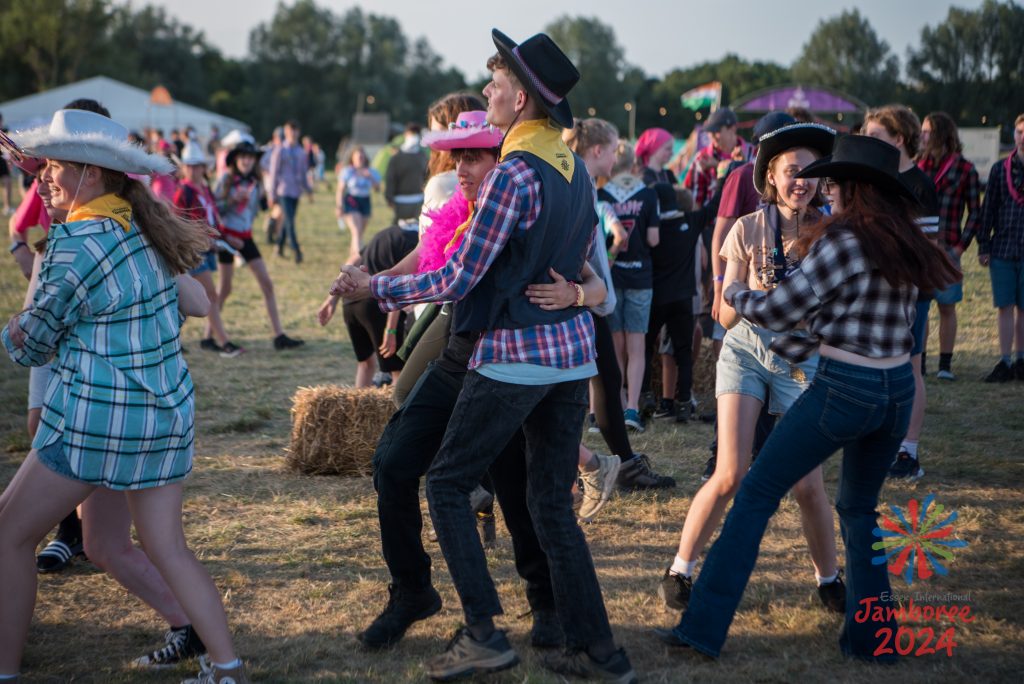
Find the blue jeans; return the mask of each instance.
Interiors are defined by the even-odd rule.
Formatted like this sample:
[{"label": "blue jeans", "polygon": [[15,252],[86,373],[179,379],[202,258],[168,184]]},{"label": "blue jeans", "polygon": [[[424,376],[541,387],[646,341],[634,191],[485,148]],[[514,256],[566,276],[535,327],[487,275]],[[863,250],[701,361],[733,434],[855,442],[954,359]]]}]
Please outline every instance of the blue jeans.
[{"label": "blue jeans", "polygon": [[582,647],[612,636],[589,548],[573,513],[571,488],[577,476],[578,450],[588,404],[586,379],[547,385],[517,385],[499,382],[471,370],[467,375],[439,451],[427,476],[427,494],[434,526],[468,624],[475,624],[503,612],[487,564],[469,502],[469,494],[515,433],[521,428],[526,438],[527,504],[540,545],[548,559],[555,604],[569,647]]},{"label": "blue jeans", "polygon": [[872,565],[878,496],[895,453],[907,431],[915,389],[910,363],[888,370],[877,370],[822,358],[812,384],[781,419],[742,483],[719,537],[708,553],[685,613],[674,630],[677,636],[700,652],[717,658],[754,565],[765,529],[783,496],[803,477],[842,447],[843,455],[837,505],[846,552],[847,594],[846,619],[838,644],[845,655],[871,660],[887,660],[873,655],[880,641],[875,635],[881,627],[896,628],[895,620],[855,622],[855,615],[866,597],[878,598],[890,589],[887,565]]},{"label": "blue jeans", "polygon": [[289,239],[290,245],[295,252],[299,252],[300,248],[297,239],[296,233],[295,218],[299,201],[299,197],[293,197],[281,196],[277,198],[282,207],[283,218],[278,240],[278,249],[283,248],[286,237]]}]

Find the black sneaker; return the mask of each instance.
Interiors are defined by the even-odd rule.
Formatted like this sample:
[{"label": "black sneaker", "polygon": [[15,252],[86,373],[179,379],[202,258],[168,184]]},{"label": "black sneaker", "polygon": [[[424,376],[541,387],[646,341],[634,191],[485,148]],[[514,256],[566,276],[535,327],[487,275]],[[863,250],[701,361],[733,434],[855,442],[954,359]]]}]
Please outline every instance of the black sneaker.
[{"label": "black sneaker", "polygon": [[191,625],[180,627],[172,627],[165,635],[165,646],[131,662],[133,666],[150,669],[162,669],[172,667],[184,661],[206,654],[207,649]]},{"label": "black sneaker", "polygon": [[484,549],[492,549],[496,544],[496,532],[495,517],[493,513],[480,512],[476,514],[482,545]]},{"label": "black sneaker", "polygon": [[653,392],[648,391],[642,393],[639,402],[639,412],[642,418],[647,419],[653,416],[654,413],[658,406],[654,396]]},{"label": "black sneaker", "polygon": [[692,578],[673,573],[667,568],[658,586],[657,593],[668,608],[678,611],[682,611],[686,609],[692,591],[693,583]]},{"label": "black sneaker", "polygon": [[912,457],[906,449],[901,448],[894,462],[890,467],[887,477],[890,479],[898,479],[910,482],[920,479],[924,474],[924,470],[920,466],[918,458]]},{"label": "black sneaker", "polygon": [[201,339],[199,345],[201,350],[205,351],[218,352],[223,351],[223,348],[212,338],[207,338]]},{"label": "black sneaker", "polygon": [[1014,363],[1012,367],[1013,372],[1014,376],[1017,381],[1024,381],[1024,358],[1018,358]]},{"label": "black sneaker", "polygon": [[296,348],[304,345],[305,344],[304,340],[292,338],[283,333],[274,338],[273,343],[274,349],[279,351]]},{"label": "black sneaker", "polygon": [[556,610],[532,610],[533,623],[530,632],[530,643],[533,648],[542,649],[561,648],[564,644],[564,634]]},{"label": "black sneaker", "polygon": [[639,681],[622,647],[614,652],[606,661],[600,662],[596,660],[580,647],[542,656],[541,663],[543,667],[558,674],[622,684],[632,684]]},{"label": "black sneaker", "polygon": [[600,434],[600,429],[596,422],[596,417],[594,413],[589,413],[587,421],[588,423],[587,432],[591,434]]},{"label": "black sneaker", "polygon": [[671,477],[658,474],[651,470],[649,458],[643,454],[636,454],[633,458],[622,463],[618,477],[618,484],[621,488],[629,490],[671,488],[676,486],[675,480]]},{"label": "black sneaker", "polygon": [[707,460],[701,477],[701,481],[704,482],[708,481],[712,476],[716,468],[717,460],[717,456],[713,455]]},{"label": "black sneaker", "polygon": [[1010,381],[1014,379],[1015,375],[1014,367],[1000,360],[987,377],[983,378],[985,383],[1001,383]]},{"label": "black sneaker", "polygon": [[63,540],[55,537],[36,557],[36,564],[38,573],[52,573],[59,572],[67,567],[75,556],[84,556],[82,539]]},{"label": "black sneaker", "polygon": [[677,412],[676,403],[670,399],[662,398],[657,409],[653,412],[653,418],[657,419],[670,418],[675,417]]},{"label": "black sneaker", "polygon": [[519,663],[518,655],[509,643],[504,631],[496,629],[486,641],[478,641],[474,639],[468,628],[461,628],[448,644],[444,653],[427,661],[426,668],[428,676],[435,681],[449,681],[473,675],[501,671],[512,667]]},{"label": "black sneaker", "polygon": [[818,596],[825,608],[832,612],[841,614],[845,614],[846,608],[846,588],[842,578],[842,571],[840,571],[835,580],[831,582],[817,587]]},{"label": "black sneaker", "polygon": [[692,403],[688,402],[677,402],[677,407],[675,415],[675,423],[688,423],[694,412],[694,407]]},{"label": "black sneaker", "polygon": [[223,358],[234,358],[245,352],[245,349],[228,340],[220,350],[220,356]]},{"label": "black sneaker", "polygon": [[440,596],[432,586],[417,592],[404,589],[397,584],[392,584],[388,586],[389,600],[384,610],[370,625],[367,629],[357,634],[357,638],[363,646],[369,649],[382,649],[391,647],[400,641],[407,630],[414,622],[425,619],[439,612],[442,606],[442,601]]}]

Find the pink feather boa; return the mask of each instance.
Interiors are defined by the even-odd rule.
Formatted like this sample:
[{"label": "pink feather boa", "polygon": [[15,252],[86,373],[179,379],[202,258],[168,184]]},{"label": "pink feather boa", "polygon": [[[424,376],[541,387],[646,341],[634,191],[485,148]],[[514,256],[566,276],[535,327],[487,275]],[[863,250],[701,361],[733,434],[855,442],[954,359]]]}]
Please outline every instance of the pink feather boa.
[{"label": "pink feather boa", "polygon": [[422,235],[420,241],[420,256],[418,266],[419,273],[437,270],[444,266],[457,249],[459,244],[452,245],[450,249],[445,248],[451,241],[458,227],[468,220],[470,212],[468,202],[457,188],[451,198],[440,209],[424,212],[432,222]]}]

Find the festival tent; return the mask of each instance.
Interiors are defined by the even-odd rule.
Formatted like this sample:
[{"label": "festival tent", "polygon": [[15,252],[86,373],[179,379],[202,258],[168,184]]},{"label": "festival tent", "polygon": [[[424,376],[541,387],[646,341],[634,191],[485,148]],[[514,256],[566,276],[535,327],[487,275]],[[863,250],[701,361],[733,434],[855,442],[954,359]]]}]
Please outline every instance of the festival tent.
[{"label": "festival tent", "polygon": [[736,112],[761,113],[783,110],[792,107],[804,108],[817,115],[857,115],[867,110],[867,105],[855,97],[834,89],[817,86],[786,85],[760,90],[740,98],[731,105]]},{"label": "festival tent", "polygon": [[200,137],[205,137],[213,126],[217,126],[222,135],[233,129],[249,130],[249,126],[241,121],[173,100],[165,88],[159,86],[150,92],[101,75],[6,102],[0,104],[5,128],[16,131],[49,122],[53,113],[74,99],[87,98],[97,100],[110,110],[112,118],[134,131],[139,132],[148,127],[163,129],[168,132],[172,129],[192,126]]}]

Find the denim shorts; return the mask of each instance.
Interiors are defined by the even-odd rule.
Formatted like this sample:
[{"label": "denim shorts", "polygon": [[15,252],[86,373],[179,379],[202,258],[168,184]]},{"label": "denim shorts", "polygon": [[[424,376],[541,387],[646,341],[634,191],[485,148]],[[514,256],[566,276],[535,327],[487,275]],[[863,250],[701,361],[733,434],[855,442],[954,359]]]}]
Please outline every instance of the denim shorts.
[{"label": "denim shorts", "polygon": [[922,354],[925,349],[925,345],[927,334],[929,312],[932,299],[917,301],[915,319],[911,329],[913,341],[913,346],[911,350],[911,356]]},{"label": "denim shorts", "polygon": [[647,333],[653,294],[653,289],[626,289],[614,288],[617,300],[615,309],[607,318],[611,332]]},{"label": "denim shorts", "polygon": [[1014,306],[1024,309],[1024,260],[1007,260],[992,258],[990,262],[990,274],[992,285],[994,307],[999,308]]},{"label": "denim shorts", "polygon": [[36,451],[37,457],[40,463],[59,475],[77,481],[64,450],[62,441],[59,440]]},{"label": "denim shorts", "polygon": [[[942,305],[952,305],[963,301],[963,285],[961,280],[944,289],[935,292],[934,297],[937,304]],[[960,269],[961,267],[961,257],[951,250],[946,250],[951,261]]]},{"label": "denim shorts", "polygon": [[370,197],[363,197],[345,194],[343,197],[342,204],[342,214],[360,214],[366,217],[371,216],[371,202]]},{"label": "denim shorts", "polygon": [[726,394],[740,394],[758,398],[763,402],[767,399],[769,403],[769,414],[782,415],[810,385],[818,365],[818,354],[799,364],[792,364],[771,350],[769,345],[783,334],[760,328],[741,318],[739,323],[726,333],[716,368],[716,397]]},{"label": "denim shorts", "polygon": [[217,250],[210,250],[204,254],[199,264],[188,272],[193,276],[207,272],[211,272],[215,273],[218,269],[217,254]]}]

